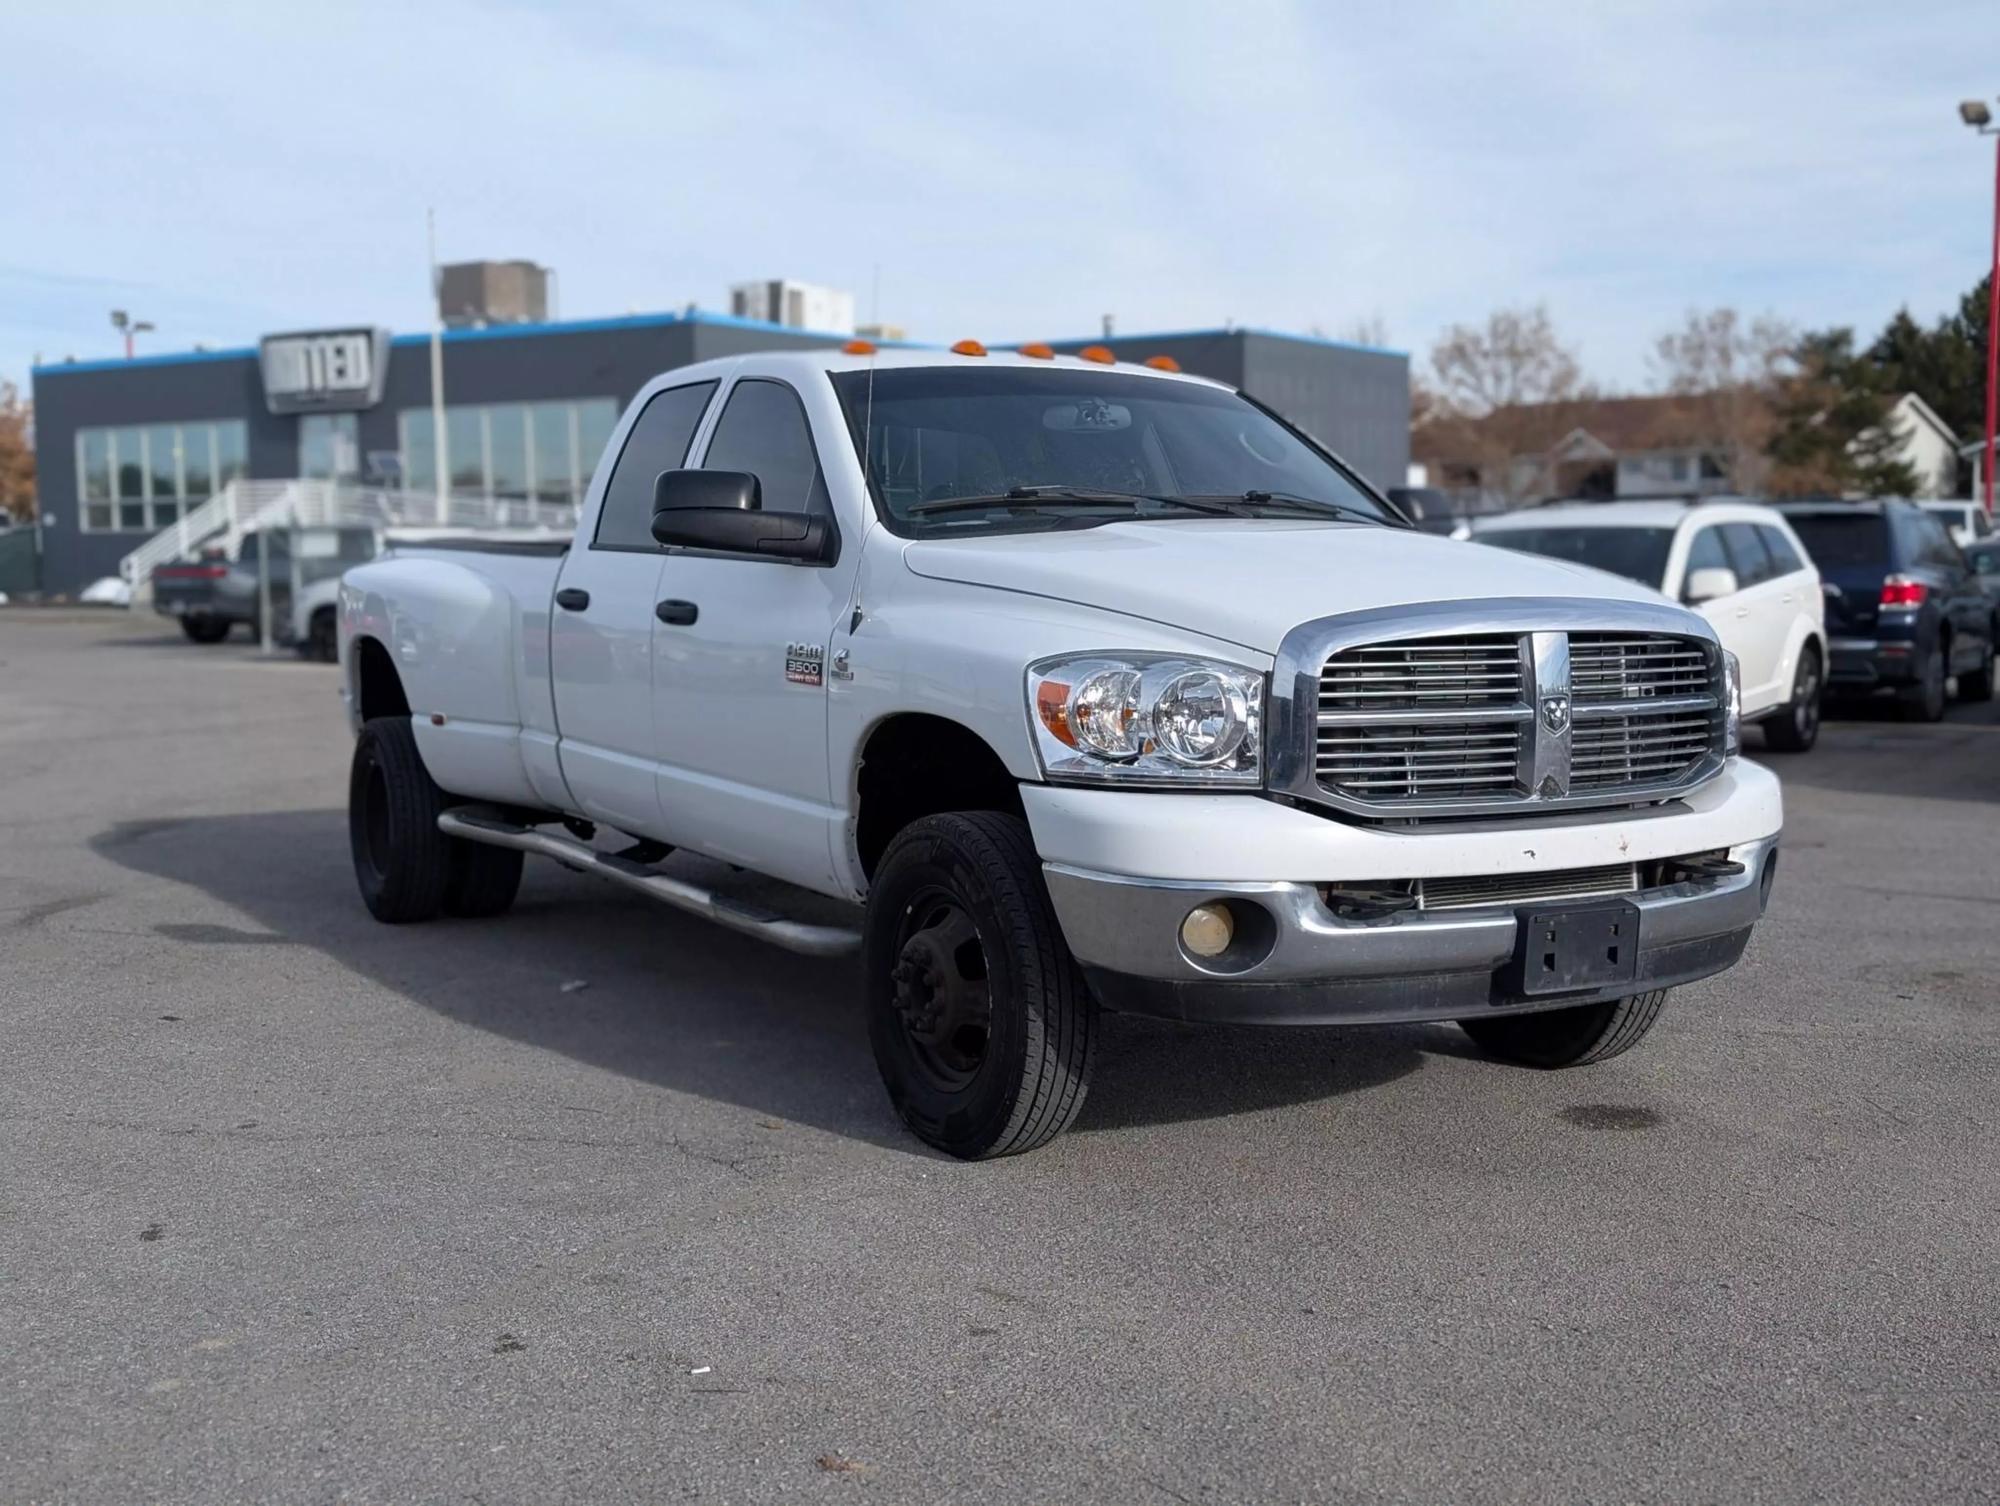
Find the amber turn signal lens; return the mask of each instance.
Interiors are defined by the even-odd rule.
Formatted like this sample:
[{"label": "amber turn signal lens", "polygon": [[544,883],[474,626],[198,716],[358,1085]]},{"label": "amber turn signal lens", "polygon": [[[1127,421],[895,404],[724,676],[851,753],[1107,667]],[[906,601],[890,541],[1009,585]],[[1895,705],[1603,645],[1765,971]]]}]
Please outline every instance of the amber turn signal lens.
[{"label": "amber turn signal lens", "polygon": [[1165,372],[1178,373],[1182,369],[1177,361],[1169,355],[1159,354],[1146,358],[1143,364],[1150,368]]},{"label": "amber turn signal lens", "polygon": [[858,356],[876,354],[877,346],[869,341],[857,339],[847,342],[842,348],[843,353]]},{"label": "amber turn signal lens", "polygon": [[985,356],[987,352],[985,347],[979,342],[969,339],[965,339],[957,342],[950,347],[951,353],[967,356]]},{"label": "amber turn signal lens", "polygon": [[1114,364],[1116,360],[1115,354],[1109,348],[1102,345],[1092,345],[1084,348],[1078,352],[1079,358],[1101,364]]},{"label": "amber turn signal lens", "polygon": [[1078,740],[1069,720],[1068,703],[1071,686],[1065,683],[1049,680],[1041,683],[1036,690],[1036,712],[1044,727],[1060,742],[1071,748],[1078,748]]},{"label": "amber turn signal lens", "polygon": [[1023,345],[1019,348],[1018,353],[1023,356],[1038,359],[1053,359],[1055,352],[1049,345],[1037,342]]}]

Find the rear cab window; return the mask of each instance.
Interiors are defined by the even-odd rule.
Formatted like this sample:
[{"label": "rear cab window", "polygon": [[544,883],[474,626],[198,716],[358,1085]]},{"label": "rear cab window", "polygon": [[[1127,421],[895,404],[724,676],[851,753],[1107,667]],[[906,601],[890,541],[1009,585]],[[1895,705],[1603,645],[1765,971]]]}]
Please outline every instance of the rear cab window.
[{"label": "rear cab window", "polygon": [[663,390],[649,400],[632,427],[610,474],[592,543],[592,548],[657,550],[651,531],[655,485],[660,472],[683,467],[694,435],[718,384],[712,381]]},{"label": "rear cab window", "polygon": [[1606,571],[1657,589],[1661,587],[1674,535],[1670,528],[1609,525],[1497,529],[1475,536],[1477,541],[1520,552],[1533,553]]}]

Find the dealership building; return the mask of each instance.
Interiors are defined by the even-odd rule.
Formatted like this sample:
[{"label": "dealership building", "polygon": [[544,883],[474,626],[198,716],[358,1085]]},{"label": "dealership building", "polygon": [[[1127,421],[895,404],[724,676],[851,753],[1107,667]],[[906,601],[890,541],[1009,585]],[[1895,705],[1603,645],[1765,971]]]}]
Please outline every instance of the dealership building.
[{"label": "dealership building", "polygon": [[[38,366],[33,373],[43,592],[66,595],[117,571],[122,558],[234,480],[327,479],[432,492],[435,464],[429,335],[350,327],[269,335],[257,347]],[[763,350],[834,347],[850,336],[689,309],[685,312],[573,321],[464,324],[441,336],[447,458],[453,495],[578,501],[620,411],[652,375],[695,362]],[[1403,484],[1408,458],[1408,360],[1402,353],[1258,330],[1230,329],[1051,343],[1065,353],[1108,342],[1123,360],[1169,355],[1184,369],[1240,387],[1327,444],[1381,488]]]}]

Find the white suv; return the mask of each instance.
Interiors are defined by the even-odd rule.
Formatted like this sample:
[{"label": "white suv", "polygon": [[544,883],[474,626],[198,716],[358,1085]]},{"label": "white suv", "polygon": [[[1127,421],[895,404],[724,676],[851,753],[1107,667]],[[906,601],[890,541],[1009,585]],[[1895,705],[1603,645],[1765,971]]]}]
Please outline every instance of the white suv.
[{"label": "white suv", "polygon": [[1817,741],[1827,660],[1821,579],[1802,544],[1778,511],[1739,501],[1558,503],[1481,520],[1473,528],[1477,542],[1570,561],[1640,581],[1694,608],[1713,625],[1723,646],[1739,658],[1744,720],[1762,719],[1767,748],[1803,752]]}]

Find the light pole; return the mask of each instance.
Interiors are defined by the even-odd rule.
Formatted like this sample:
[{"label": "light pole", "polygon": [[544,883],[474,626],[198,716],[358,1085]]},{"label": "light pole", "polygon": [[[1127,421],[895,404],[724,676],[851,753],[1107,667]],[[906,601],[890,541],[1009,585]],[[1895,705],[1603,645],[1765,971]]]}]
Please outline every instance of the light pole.
[{"label": "light pole", "polygon": [[126,310],[114,309],[109,313],[112,326],[124,335],[125,358],[129,360],[134,357],[134,336],[139,333],[150,332],[156,327],[149,321],[133,321]]},{"label": "light pole", "polygon": [[1973,100],[1960,103],[1959,110],[1962,121],[1981,135],[1996,137],[1993,251],[1988,284],[1988,334],[1985,391],[1985,429],[1982,470],[1983,508],[1990,519],[1994,510],[1996,416],[2000,416],[2000,128],[1992,125],[1992,113],[1983,101]]}]

